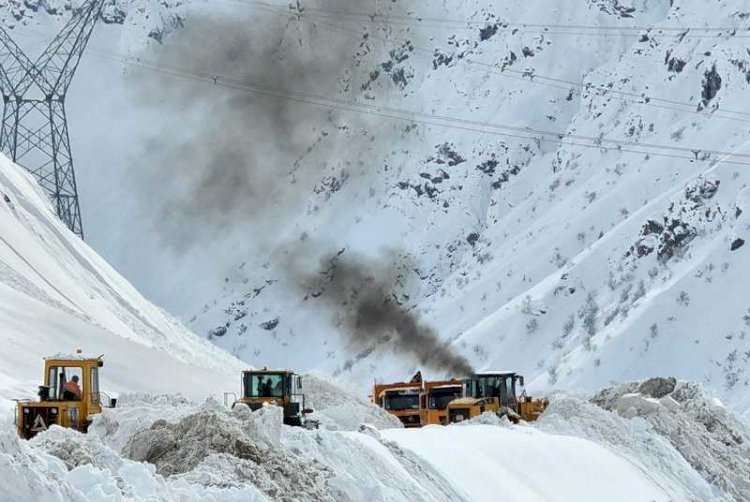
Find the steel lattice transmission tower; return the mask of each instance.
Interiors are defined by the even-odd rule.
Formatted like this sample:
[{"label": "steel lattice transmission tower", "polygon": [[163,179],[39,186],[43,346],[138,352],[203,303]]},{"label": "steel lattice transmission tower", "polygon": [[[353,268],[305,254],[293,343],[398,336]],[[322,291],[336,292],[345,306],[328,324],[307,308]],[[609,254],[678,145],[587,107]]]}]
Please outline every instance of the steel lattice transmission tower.
[{"label": "steel lattice transmission tower", "polygon": [[76,10],[68,22],[35,62],[31,61],[13,41],[5,30],[0,26],[0,92],[3,98],[4,110],[0,132],[0,149],[14,161],[33,174],[44,191],[50,198],[59,217],[76,234],[83,238],[83,231],[65,110],[65,96],[96,22],[100,15],[105,0],[89,0]]}]

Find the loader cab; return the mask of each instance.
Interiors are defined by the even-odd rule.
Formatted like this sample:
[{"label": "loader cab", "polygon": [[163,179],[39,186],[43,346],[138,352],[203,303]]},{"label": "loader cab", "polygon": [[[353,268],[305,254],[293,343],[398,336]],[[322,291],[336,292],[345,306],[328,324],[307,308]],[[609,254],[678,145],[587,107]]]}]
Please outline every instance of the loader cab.
[{"label": "loader cab", "polygon": [[513,372],[504,372],[487,372],[477,373],[467,380],[466,387],[466,395],[475,398],[498,398],[500,407],[508,409],[517,412],[516,383],[523,387],[523,377]]},{"label": "loader cab", "polygon": [[19,436],[28,439],[47,429],[53,424],[74,429],[86,433],[93,415],[101,413],[103,406],[115,407],[116,400],[110,398],[100,390],[99,379],[99,371],[103,366],[102,355],[94,359],[74,354],[73,356],[56,356],[45,358],[44,373],[44,384],[39,386],[39,401],[21,400],[17,402],[16,420]]},{"label": "loader cab", "polygon": [[245,404],[253,411],[257,410],[264,406],[274,405],[284,408],[284,424],[297,426],[303,425],[304,415],[314,411],[305,407],[305,397],[302,391],[302,378],[293,372],[286,370],[269,370],[265,368],[258,370],[247,370],[242,373],[242,396],[237,402]]},{"label": "loader cab", "polygon": [[[514,372],[502,371],[479,372],[467,379],[465,393],[466,397],[481,400],[491,399],[496,401],[496,405],[490,405],[485,401],[485,411],[495,411],[491,408],[496,408],[498,414],[506,416],[513,422],[518,423],[521,419],[529,422],[537,420],[547,408],[550,401],[546,398],[533,398],[527,394],[524,388],[524,377]],[[476,414],[467,412],[463,415],[473,418]],[[449,422],[451,422],[450,413],[453,402],[449,406]],[[520,395],[518,392],[519,388],[522,389]]]}]

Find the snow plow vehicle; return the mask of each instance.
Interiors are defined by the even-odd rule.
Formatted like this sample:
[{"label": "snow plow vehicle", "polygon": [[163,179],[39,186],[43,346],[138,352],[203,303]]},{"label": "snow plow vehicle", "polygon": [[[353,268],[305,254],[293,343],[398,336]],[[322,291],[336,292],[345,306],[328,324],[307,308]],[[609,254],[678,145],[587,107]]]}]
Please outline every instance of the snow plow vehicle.
[{"label": "snow plow vehicle", "polygon": [[303,426],[309,428],[317,428],[317,421],[308,419],[306,415],[314,412],[305,406],[305,395],[301,393],[302,383],[302,377],[289,370],[270,370],[266,368],[258,370],[247,370],[242,373],[242,396],[232,404],[233,408],[238,402],[247,405],[253,412],[265,406],[274,405],[283,408],[283,423],[292,426]]},{"label": "snow plow vehicle", "polygon": [[448,423],[454,423],[473,418],[485,412],[491,412],[503,416],[507,416],[511,422],[517,423],[521,420],[534,421],[543,413],[549,403],[546,398],[540,398],[534,399],[526,394],[525,388],[518,396],[517,385],[524,388],[524,377],[513,372],[480,372],[465,381],[464,397],[450,402],[447,406]]},{"label": "snow plow vehicle", "polygon": [[[30,439],[39,433],[46,430],[53,424],[86,433],[93,415],[101,413],[103,405],[114,408],[116,404],[116,399],[110,398],[99,389],[99,370],[103,365],[102,356],[93,358],[76,355],[68,356],[59,355],[45,358],[44,371],[44,384],[38,387],[39,401],[25,400],[18,400],[16,404],[16,423],[19,436],[26,439]],[[103,397],[107,399],[103,404]]]},{"label": "snow plow vehicle", "polygon": [[449,403],[463,396],[464,389],[464,385],[461,380],[454,379],[450,380],[438,381],[425,381],[423,384],[423,389],[420,395],[420,420],[422,426],[433,424],[444,425],[448,424],[448,415],[447,408]]},{"label": "snow plow vehicle", "polygon": [[373,388],[372,399],[374,403],[384,409],[398,418],[407,429],[422,426],[420,414],[420,397],[423,387],[421,380],[417,381],[413,380],[410,382],[402,382],[387,384],[375,384]]}]

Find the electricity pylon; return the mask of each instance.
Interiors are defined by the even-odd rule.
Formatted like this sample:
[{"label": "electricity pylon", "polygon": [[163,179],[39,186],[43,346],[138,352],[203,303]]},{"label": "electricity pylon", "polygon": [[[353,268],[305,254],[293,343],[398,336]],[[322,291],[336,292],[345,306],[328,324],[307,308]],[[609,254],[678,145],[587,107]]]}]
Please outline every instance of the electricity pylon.
[{"label": "electricity pylon", "polygon": [[105,0],[89,0],[73,12],[72,17],[36,61],[32,62],[14,42],[4,29],[0,26],[0,92],[3,98],[4,110],[0,132],[0,149],[14,161],[32,173],[45,193],[49,196],[59,217],[74,233],[83,238],[83,231],[65,110],[65,96],[96,22],[100,15]]}]

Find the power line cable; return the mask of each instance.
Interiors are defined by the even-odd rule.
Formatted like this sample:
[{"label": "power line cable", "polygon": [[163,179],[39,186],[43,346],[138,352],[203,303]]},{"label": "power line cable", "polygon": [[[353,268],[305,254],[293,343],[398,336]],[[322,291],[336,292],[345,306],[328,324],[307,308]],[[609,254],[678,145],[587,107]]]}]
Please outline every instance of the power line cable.
[{"label": "power line cable", "polygon": [[[683,159],[691,161],[712,161],[711,156],[739,157],[750,159],[750,155],[711,149],[679,147],[675,146],[644,143],[600,137],[596,137],[524,127],[510,126],[455,117],[394,108],[313,94],[294,91],[282,91],[265,88],[223,75],[194,73],[190,71],[139,58],[130,59],[100,51],[92,48],[90,52],[95,55],[129,65],[182,78],[213,84],[221,87],[267,95],[279,98],[317,106],[369,114],[398,120],[402,120],[461,130],[491,134],[507,137],[605,150],[614,150],[624,152]],[[733,161],[728,160],[724,162],[741,165],[750,165],[750,162]],[[703,153],[704,157],[699,159],[698,155]]]},{"label": "power line cable", "polygon": [[[219,75],[198,74],[156,62],[139,59],[129,60],[93,51],[96,55],[127,64],[170,75],[231,89],[261,94],[322,107],[365,113],[392,119],[421,123],[429,125],[529,140],[535,140],[582,147],[684,159],[692,161],[712,161],[708,157],[700,158],[698,154],[745,158],[750,159],[750,154],[739,154],[734,152],[643,143],[563,133],[530,128],[507,126],[486,122],[388,107],[294,91],[282,91],[261,87],[228,77]],[[750,161],[727,161],[738,165],[750,165]]]},{"label": "power line cable", "polygon": [[[603,86],[587,85],[572,81],[543,75],[527,70],[516,70],[508,68],[499,69],[493,64],[472,60],[460,59],[459,62],[466,65],[474,65],[487,68],[487,72],[495,74],[504,78],[510,78],[570,91],[570,86],[578,89],[577,94],[582,95],[584,91],[596,90],[606,94],[613,94],[625,97],[621,101],[647,106],[706,116],[708,112],[696,109],[696,105],[692,103],[687,103],[651,96],[645,93],[639,94],[632,92],[618,90]],[[720,109],[710,112],[710,116],[729,120],[750,123],[750,112],[728,109]],[[269,12],[284,15],[293,15],[296,20],[304,20],[304,16],[292,14],[288,11],[279,9],[262,2],[253,2],[256,6]],[[342,31],[346,31],[361,36],[361,32],[350,28],[318,20],[317,23]],[[414,51],[434,57],[436,51],[426,48],[412,45]],[[396,43],[388,39],[372,34],[368,34],[369,38],[375,39],[400,48]],[[235,3],[249,5],[246,1],[236,0],[226,0]],[[506,72],[520,76],[518,77],[509,76]],[[567,86],[563,88],[560,84]],[[660,105],[655,103],[665,103]]]},{"label": "power line cable", "polygon": [[[430,17],[357,12],[342,10],[334,10],[305,6],[298,4],[298,8],[287,8],[286,12],[295,15],[312,15],[324,17],[343,18],[351,20],[376,24],[400,24],[443,28],[474,29],[491,26],[493,22],[498,23],[498,31],[505,31],[509,32],[522,31],[527,32],[535,30],[542,34],[549,33],[549,29],[564,30],[587,30],[592,35],[599,35],[595,32],[612,31],[651,32],[655,31],[670,32],[678,34],[685,33],[693,36],[691,32],[727,32],[750,31],[750,26],[696,26],[674,27],[596,25],[537,23],[508,23],[496,18],[483,20],[465,19],[435,18]],[[229,0],[235,3],[250,5],[261,5],[268,8],[280,9],[280,6],[257,0]],[[585,33],[565,31],[557,34],[565,34],[576,35]]]}]

